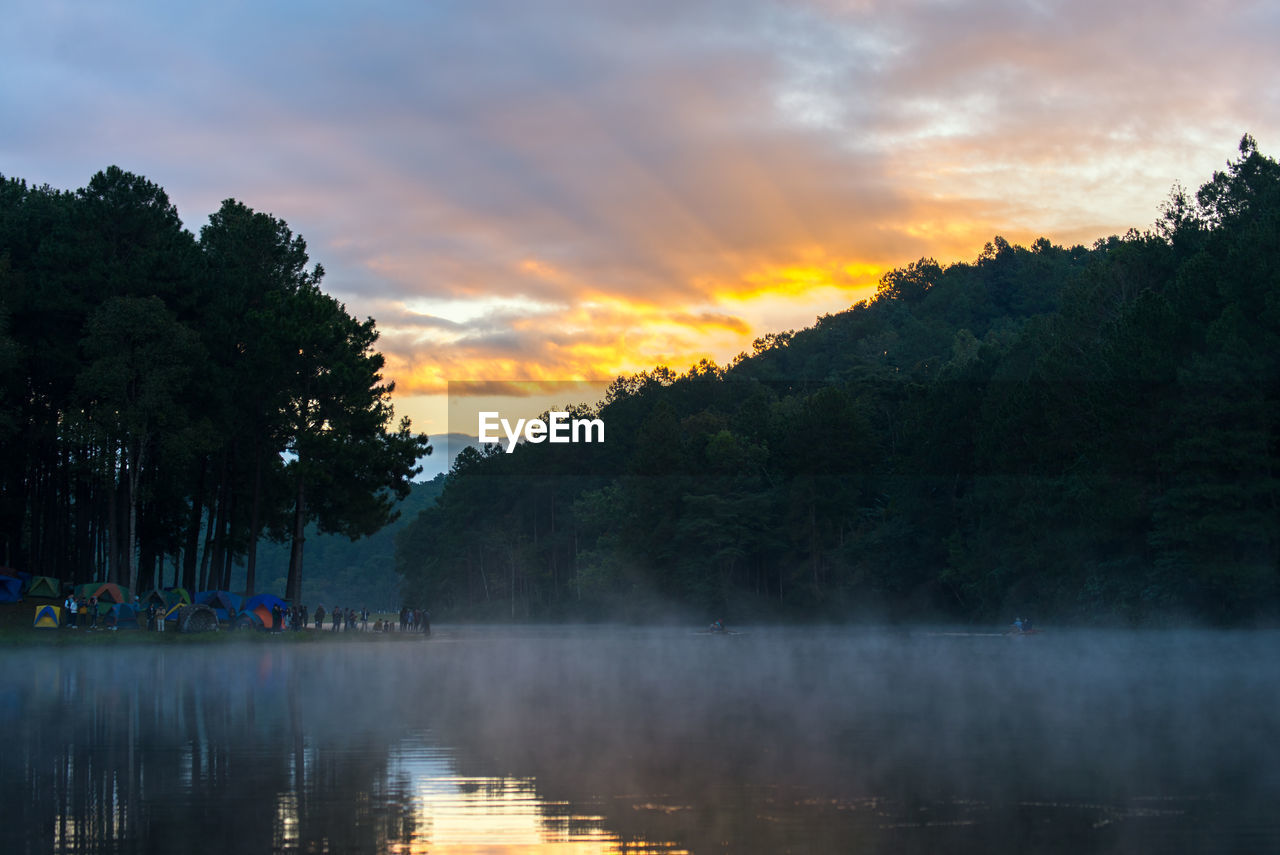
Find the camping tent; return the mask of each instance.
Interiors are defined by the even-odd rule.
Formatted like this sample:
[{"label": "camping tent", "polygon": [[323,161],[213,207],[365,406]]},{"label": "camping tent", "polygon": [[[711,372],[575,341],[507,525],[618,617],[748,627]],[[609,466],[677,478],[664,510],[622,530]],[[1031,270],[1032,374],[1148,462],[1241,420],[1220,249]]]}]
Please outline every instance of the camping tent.
[{"label": "camping tent", "polygon": [[211,590],[196,593],[195,605],[206,605],[212,608],[220,621],[229,621],[233,614],[241,610],[242,598],[238,595],[226,591]]},{"label": "camping tent", "polygon": [[138,621],[137,612],[131,604],[125,603],[119,603],[110,606],[110,612],[114,619],[114,625],[117,629],[124,630],[135,630],[140,628]]},{"label": "camping tent", "polygon": [[165,611],[174,606],[182,603],[181,597],[175,591],[164,591],[157,589],[152,589],[142,596],[140,600],[140,605],[144,608],[154,603],[161,612]]},{"label": "camping tent", "polygon": [[60,581],[51,577],[43,576],[37,576],[32,578],[27,591],[27,596],[32,597],[40,597],[56,599],[61,597],[61,585]]},{"label": "camping tent", "polygon": [[232,623],[232,629],[265,629],[259,614],[251,611],[241,611]]},{"label": "camping tent", "polygon": [[61,608],[49,605],[41,605],[36,608],[33,624],[34,628],[58,628],[61,623]]},{"label": "camping tent", "polygon": [[22,580],[16,576],[0,575],[0,603],[8,603],[17,602],[22,599]]},{"label": "camping tent", "polygon": [[218,630],[219,620],[215,614],[215,610],[206,605],[198,604],[190,606],[182,606],[178,612],[178,628],[182,633],[213,631]]},{"label": "camping tent", "polygon": [[264,593],[255,595],[245,600],[242,611],[256,615],[264,627],[269,629],[273,628],[273,606],[278,606],[282,613],[287,612],[289,608],[288,604],[280,598],[273,595]]},{"label": "camping tent", "polygon": [[97,596],[101,602],[111,603],[132,602],[132,595],[128,587],[110,582],[96,581],[75,586],[74,593],[76,597],[87,599],[93,596]]},{"label": "camping tent", "polygon": [[17,579],[20,584],[20,589],[24,594],[33,577],[31,573],[24,571],[19,571],[9,567],[0,567],[0,577]]},{"label": "camping tent", "polygon": [[102,583],[94,590],[90,594],[90,596],[97,596],[100,602],[123,603],[129,603],[132,599],[128,587],[108,582]]},{"label": "camping tent", "polygon": [[184,587],[173,587],[175,588],[165,589],[170,593],[176,594],[180,599],[182,603],[189,605],[193,602],[191,595]]}]

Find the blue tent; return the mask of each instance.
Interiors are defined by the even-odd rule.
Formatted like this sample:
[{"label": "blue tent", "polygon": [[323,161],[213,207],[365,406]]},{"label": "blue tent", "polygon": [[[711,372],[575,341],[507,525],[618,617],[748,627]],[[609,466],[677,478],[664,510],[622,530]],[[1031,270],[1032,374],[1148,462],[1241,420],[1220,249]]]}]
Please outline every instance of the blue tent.
[{"label": "blue tent", "polygon": [[259,615],[250,611],[246,611],[239,613],[234,622],[234,627],[244,629],[269,629],[263,623]]},{"label": "blue tent", "polygon": [[110,605],[110,614],[114,617],[114,621],[107,625],[114,624],[119,630],[136,630],[140,628],[137,617],[137,611],[131,604],[122,603]]},{"label": "blue tent", "polygon": [[250,610],[260,605],[264,605],[269,609],[274,606],[278,606],[282,609],[288,609],[289,607],[286,601],[272,594],[266,593],[259,593],[247,598],[243,602],[243,610]]},{"label": "blue tent", "polygon": [[22,599],[23,580],[15,576],[0,575],[0,603],[8,603],[17,602]]},{"label": "blue tent", "polygon": [[252,596],[245,600],[243,606],[243,613],[254,614],[262,625],[266,628],[273,628],[273,607],[278,607],[282,615],[288,613],[289,607],[285,601],[274,595],[265,593]]},{"label": "blue tent", "polygon": [[227,591],[210,590],[196,593],[195,604],[206,605],[213,609],[219,621],[228,621],[234,613],[241,611],[242,597]]}]

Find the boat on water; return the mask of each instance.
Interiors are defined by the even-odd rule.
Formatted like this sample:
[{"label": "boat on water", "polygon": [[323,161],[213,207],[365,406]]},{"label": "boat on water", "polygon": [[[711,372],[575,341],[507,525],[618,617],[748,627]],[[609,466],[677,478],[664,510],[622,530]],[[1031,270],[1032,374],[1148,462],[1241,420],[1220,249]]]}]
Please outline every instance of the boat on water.
[{"label": "boat on water", "polygon": [[1004,635],[1010,637],[1020,637],[1030,635],[1040,634],[1041,630],[1034,628],[1030,620],[1025,620],[1018,616],[1013,623],[1005,630]]},{"label": "boat on water", "polygon": [[721,620],[716,620],[709,625],[706,629],[698,631],[696,634],[709,635],[738,635],[745,634],[727,628]]}]

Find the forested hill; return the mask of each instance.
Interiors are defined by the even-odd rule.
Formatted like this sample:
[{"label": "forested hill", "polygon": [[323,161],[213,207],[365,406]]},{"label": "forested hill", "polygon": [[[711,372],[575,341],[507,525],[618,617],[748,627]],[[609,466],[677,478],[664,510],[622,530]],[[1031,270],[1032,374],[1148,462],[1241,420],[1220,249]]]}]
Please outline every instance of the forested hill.
[{"label": "forested hill", "polygon": [[1280,537],[1280,168],[1245,136],[1238,156],[1192,195],[1177,189],[1161,207],[1156,228],[1100,241],[1091,248],[1061,248],[1041,239],[1028,249],[995,239],[974,262],[942,266],[926,259],[885,275],[874,298],[798,332],[766,336],[726,368],[702,363],[681,376],[663,367],[615,381],[598,414],[608,427],[605,445],[526,445],[513,454],[461,454],[436,506],[425,511],[400,534],[396,562],[409,595],[440,614],[527,617],[591,617],[858,618],[1010,620],[1017,614],[1073,621],[1199,620],[1238,624],[1276,616]]}]

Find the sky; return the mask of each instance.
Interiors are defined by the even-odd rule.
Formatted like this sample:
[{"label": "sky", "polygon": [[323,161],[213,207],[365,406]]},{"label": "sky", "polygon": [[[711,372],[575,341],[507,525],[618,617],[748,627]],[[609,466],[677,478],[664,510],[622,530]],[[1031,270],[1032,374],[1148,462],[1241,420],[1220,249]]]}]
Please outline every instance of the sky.
[{"label": "sky", "polygon": [[285,220],[328,271],[323,286],[357,316],[376,318],[398,409],[429,435],[446,432],[449,381],[599,380],[664,364],[682,372],[702,357],[724,364],[765,333],[802,327],[870,296],[883,272],[929,256],[943,263],[973,259],[996,234],[1025,245],[1041,236],[1068,246],[1151,225],[1175,182],[1193,189],[1225,165],[1246,131],[1273,157],[1280,145],[1280,4],[1226,0],[959,2],[709,0],[448,2],[20,2],[5,5],[7,41],[0,65],[0,174],[71,190],[113,163],[163,186],[195,234],[226,197]]}]

